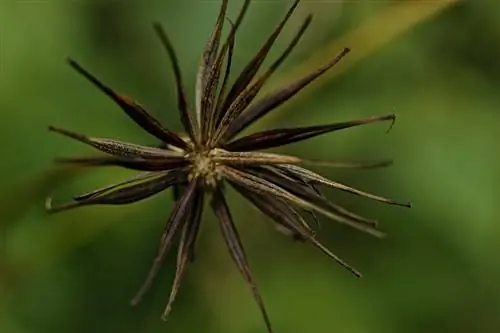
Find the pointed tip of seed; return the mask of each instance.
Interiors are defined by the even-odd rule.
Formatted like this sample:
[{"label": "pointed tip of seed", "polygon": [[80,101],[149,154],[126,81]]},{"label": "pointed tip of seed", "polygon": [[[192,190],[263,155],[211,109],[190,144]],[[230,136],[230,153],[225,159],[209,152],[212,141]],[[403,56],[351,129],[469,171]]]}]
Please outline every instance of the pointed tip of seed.
[{"label": "pointed tip of seed", "polygon": [[116,98],[116,93],[110,88],[107,86],[96,77],[88,71],[74,59],[70,57],[67,57],[67,61],[70,66],[77,72],[88,80],[103,92],[112,98]]},{"label": "pointed tip of seed", "polygon": [[289,11],[291,11],[295,10],[295,9],[299,4],[301,0],[295,0]]},{"label": "pointed tip of seed", "polygon": [[88,138],[83,135],[67,130],[53,126],[48,126],[48,130],[76,140],[79,141],[84,142],[88,142]]},{"label": "pointed tip of seed", "polygon": [[352,274],[353,275],[357,278],[362,278],[363,276],[360,272],[355,269],[351,268],[353,269],[348,269]]},{"label": "pointed tip of seed", "polygon": [[50,196],[48,196],[45,201],[45,211],[49,214],[51,214],[71,209],[79,206],[81,204],[77,202],[72,202],[55,206],[53,204],[53,198]]},{"label": "pointed tip of seed", "polygon": [[77,134],[72,132],[55,126],[50,125],[47,127],[48,131],[60,134],[64,136],[70,137],[73,138],[80,138],[80,135]]},{"label": "pointed tip of seed", "polygon": [[391,120],[391,123],[386,133],[387,134],[391,131],[395,124],[396,120],[396,114],[394,113],[392,114],[391,114],[387,116],[387,120]]},{"label": "pointed tip of seed", "polygon": [[386,233],[378,229],[377,230],[378,225],[378,221],[372,221],[375,222],[375,223],[371,225],[370,224],[364,225],[360,225],[358,229],[377,238],[382,239],[386,237],[387,235]]},{"label": "pointed tip of seed", "polygon": [[154,21],[153,23],[152,21],[152,26],[155,32],[159,35],[164,35],[164,30],[162,24],[158,21]]},{"label": "pointed tip of seed", "polygon": [[339,61],[348,54],[351,50],[349,47],[345,47],[335,56],[333,61]]},{"label": "pointed tip of seed", "polygon": [[164,322],[167,322],[170,317],[171,309],[172,309],[170,305],[171,304],[169,304],[162,315],[161,318]]},{"label": "pointed tip of seed", "polygon": [[412,203],[408,201],[404,202],[389,200],[385,200],[381,202],[384,202],[393,205],[394,205],[407,208],[411,208],[412,207]]},{"label": "pointed tip of seed", "polygon": [[362,274],[356,269],[343,260],[343,259],[336,255],[319,241],[315,238],[311,238],[310,240],[314,245],[328,256],[334,260],[341,266],[352,274],[358,278],[362,278]]},{"label": "pointed tip of seed", "polygon": [[306,25],[310,24],[312,20],[314,15],[311,13],[309,14],[308,14],[304,22],[304,25]]},{"label": "pointed tip of seed", "polygon": [[54,163],[59,164],[74,164],[75,162],[76,161],[72,158],[64,157],[55,157],[53,160]]},{"label": "pointed tip of seed", "polygon": [[137,306],[140,302],[140,300],[137,296],[135,297],[129,301],[130,306],[136,307],[134,306]]},{"label": "pointed tip of seed", "polygon": [[89,76],[89,75],[85,69],[74,59],[73,58],[68,56],[66,59],[67,62],[70,67],[71,67],[79,73],[87,77]]},{"label": "pointed tip of seed", "polygon": [[374,163],[373,166],[378,167],[388,167],[393,165],[394,163],[395,162],[391,159],[386,159],[388,160],[384,160],[377,163]]},{"label": "pointed tip of seed", "polygon": [[351,50],[349,47],[344,47],[340,52],[335,55],[328,65],[329,68],[334,66],[336,64],[348,54]]},{"label": "pointed tip of seed", "polygon": [[75,61],[72,57],[68,56],[66,59],[67,63],[72,67],[76,67],[78,68],[80,67],[76,60]]},{"label": "pointed tip of seed", "polygon": [[48,196],[45,201],[45,208],[46,212],[51,213],[53,208],[52,206],[52,202],[53,198],[50,196]]}]

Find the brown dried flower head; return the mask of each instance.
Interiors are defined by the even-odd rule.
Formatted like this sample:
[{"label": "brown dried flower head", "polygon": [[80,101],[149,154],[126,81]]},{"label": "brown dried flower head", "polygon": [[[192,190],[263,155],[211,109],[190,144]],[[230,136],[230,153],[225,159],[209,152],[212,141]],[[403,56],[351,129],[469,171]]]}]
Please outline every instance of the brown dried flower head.
[{"label": "brown dried flower head", "polygon": [[87,205],[120,205],[136,202],[172,188],[176,202],[160,240],[158,252],[148,276],[132,301],[136,305],[149,288],[176,236],[180,235],[177,251],[177,267],[171,293],[164,314],[165,319],[169,314],[187,264],[195,259],[195,245],[201,221],[205,198],[209,198],[212,208],[219,220],[222,233],[231,256],[253,293],[267,326],[267,331],[272,332],[270,322],[254,280],[239,236],[224,196],[224,185],[229,184],[274,222],[279,230],[295,239],[312,244],[356,276],[361,274],[321,244],[303,214],[321,214],[327,217],[378,237],[384,236],[382,232],[376,229],[376,222],[353,213],[329,201],[319,190],[320,186],[330,187],[386,203],[406,206],[410,203],[400,203],[358,190],[326,178],[299,165],[324,165],[332,167],[371,168],[389,165],[386,161],[368,164],[308,160],[298,157],[261,151],[300,141],[331,132],[366,124],[387,121],[394,122],[395,116],[391,114],[363,119],[300,128],[280,128],[239,136],[242,131],[294,96],[303,88],[337,64],[350,51],[346,47],[330,61],[306,76],[256,100],[259,91],[295,47],[313,18],[307,17],[288,46],[268,69],[257,75],[272,46],[299,3],[295,0],[282,20],[257,53],[244,68],[230,86],[229,81],[235,36],[251,1],[245,0],[239,14],[222,44],[222,29],[229,0],[222,0],[221,8],[214,28],[205,46],[196,80],[195,118],[185,95],[178,60],[171,43],[160,25],[155,23],[154,28],[166,50],[174,70],[179,112],[186,135],[179,135],[166,128],[135,101],[113,90],[73,60],[69,60],[70,65],[109,97],[137,124],[162,143],[156,146],[139,145],[110,139],[90,137],[54,127],[50,130],[89,145],[104,153],[101,157],[59,158],[58,163],[92,167],[115,166],[141,171],[134,178],[74,198],[72,202],[53,206],[51,198],[47,198],[47,212],[57,212]]}]

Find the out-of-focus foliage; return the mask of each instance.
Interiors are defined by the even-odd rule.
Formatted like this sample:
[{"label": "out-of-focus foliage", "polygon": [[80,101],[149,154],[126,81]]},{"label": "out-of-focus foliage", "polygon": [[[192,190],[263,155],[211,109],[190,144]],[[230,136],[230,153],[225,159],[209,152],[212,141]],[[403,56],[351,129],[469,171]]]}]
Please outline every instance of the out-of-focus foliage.
[{"label": "out-of-focus foliage", "polygon": [[[257,126],[264,128],[280,123],[287,126],[323,123],[385,113],[395,109],[399,118],[389,136],[378,126],[340,132],[289,147],[289,152],[314,158],[363,160],[392,157],[396,164],[389,169],[366,171],[318,171],[359,188],[414,202],[413,210],[398,209],[330,191],[329,195],[358,212],[378,218],[390,237],[380,241],[323,220],[320,234],[330,247],[364,273],[364,279],[355,279],[312,248],[290,242],[275,232],[262,217],[234,195],[230,200],[276,332],[471,332],[490,333],[500,331],[500,261],[500,212],[496,202],[500,196],[500,158],[496,147],[500,137],[500,4],[494,1],[436,1],[347,1],[319,2],[306,0],[276,47],[281,49],[309,11],[318,16],[301,45],[281,73],[283,80],[297,71],[318,66],[314,59],[326,59],[333,45],[354,47],[353,56],[359,58],[306,93]],[[108,99],[64,65],[65,56],[71,55],[117,89],[136,97],[172,129],[179,129],[172,76],[164,51],[152,32],[150,22],[156,20],[163,22],[177,49],[191,97],[200,52],[218,11],[219,1],[57,1],[31,1],[9,0],[0,3],[0,137],[2,156],[0,219],[0,332],[16,333],[27,332],[261,332],[264,328],[253,299],[229,259],[212,216],[206,215],[197,261],[189,270],[170,320],[166,325],[159,318],[170,288],[174,258],[172,254],[152,292],[137,309],[127,304],[149,268],[161,230],[171,210],[170,197],[163,195],[129,207],[95,207],[49,217],[43,213],[43,197],[56,189],[58,197],[81,192],[125,178],[129,172],[105,170],[82,172],[52,169],[52,157],[88,152],[86,148],[48,133],[46,127],[51,124],[98,136],[116,137],[148,144],[148,139]],[[283,13],[286,1],[255,1],[237,41],[235,63],[238,68],[249,59]],[[242,1],[232,0],[230,12],[235,13]],[[413,10],[393,11],[406,5]],[[382,36],[390,36],[382,43],[375,43]],[[355,55],[357,45],[364,53]]]}]

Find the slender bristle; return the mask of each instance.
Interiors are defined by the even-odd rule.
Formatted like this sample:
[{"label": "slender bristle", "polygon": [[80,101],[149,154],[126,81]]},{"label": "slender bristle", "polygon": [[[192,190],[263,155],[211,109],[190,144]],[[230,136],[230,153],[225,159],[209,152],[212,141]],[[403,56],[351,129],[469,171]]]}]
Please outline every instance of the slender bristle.
[{"label": "slender bristle", "polygon": [[319,166],[337,168],[343,168],[364,169],[368,169],[383,168],[388,167],[393,165],[393,160],[391,159],[369,162],[345,162],[328,160],[310,159],[302,159],[301,164],[315,166]]}]

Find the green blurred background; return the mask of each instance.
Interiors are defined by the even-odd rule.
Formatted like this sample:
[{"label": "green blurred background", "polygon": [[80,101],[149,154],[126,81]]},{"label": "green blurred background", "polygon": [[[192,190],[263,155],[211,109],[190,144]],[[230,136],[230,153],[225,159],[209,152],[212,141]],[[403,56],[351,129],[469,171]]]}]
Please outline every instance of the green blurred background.
[{"label": "green blurred background", "polygon": [[[312,11],[316,18],[305,37],[268,89],[273,89],[293,77],[314,69],[345,45],[353,48],[352,55],[329,75],[254,127],[311,125],[387,113],[397,110],[398,122],[387,136],[384,126],[376,125],[339,132],[287,147],[283,151],[301,156],[342,160],[373,160],[390,157],[396,162],[391,168],[371,171],[316,169],[326,176],[375,193],[414,202],[412,210],[392,207],[329,190],[328,197],[363,215],[377,218],[390,237],[380,241],[322,219],[320,236],[330,248],[364,273],[364,279],[355,279],[312,247],[287,240],[236,194],[229,197],[251,264],[276,332],[373,332],[500,332],[500,212],[497,208],[500,191],[500,160],[498,152],[500,120],[500,3],[496,1],[304,1],[268,59],[272,60],[283,49],[307,14]],[[162,21],[176,47],[189,93],[193,96],[194,78],[201,50],[217,14],[220,1],[171,0],[141,1],[124,0],[38,1],[2,0],[0,7],[0,136],[2,158],[0,218],[0,329],[1,333],[44,332],[265,332],[265,327],[252,297],[229,258],[211,212],[205,218],[196,263],[190,267],[168,323],[159,320],[170,289],[175,261],[172,253],[151,292],[136,309],[128,303],[145,276],[155,254],[160,232],[172,207],[169,192],[128,207],[92,207],[48,217],[43,210],[44,197],[55,191],[58,199],[121,180],[131,173],[119,169],[72,173],[52,169],[52,158],[89,153],[87,147],[46,132],[49,124],[85,133],[149,144],[154,142],[120,112],[109,100],[65,64],[65,57],[72,56],[114,88],[132,95],[171,128],[179,131],[172,74],[166,54],[151,30],[151,21]],[[254,1],[236,42],[235,68],[242,68],[280,19],[289,1]],[[229,16],[234,17],[242,0],[231,0]]]}]

